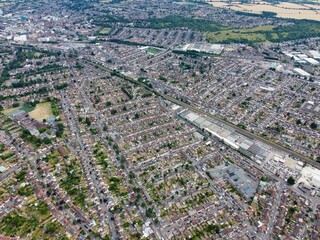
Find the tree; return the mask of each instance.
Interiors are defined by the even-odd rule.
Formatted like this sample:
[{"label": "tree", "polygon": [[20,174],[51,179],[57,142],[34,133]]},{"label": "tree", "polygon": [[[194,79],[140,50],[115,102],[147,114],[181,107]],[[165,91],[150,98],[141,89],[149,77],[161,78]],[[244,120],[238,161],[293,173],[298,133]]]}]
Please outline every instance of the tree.
[{"label": "tree", "polygon": [[86,117],[85,122],[87,125],[88,126],[92,125],[91,124],[91,122],[89,118],[87,117]]},{"label": "tree", "polygon": [[12,105],[13,108],[19,107],[20,103],[19,105],[19,102],[14,102]]},{"label": "tree", "polygon": [[290,185],[294,185],[295,183],[295,179],[291,176],[287,179],[287,183]]},{"label": "tree", "polygon": [[40,128],[39,131],[40,133],[44,133],[46,130],[46,128]]},{"label": "tree", "polygon": [[113,104],[109,101],[107,102],[106,102],[105,106],[106,104],[106,108],[107,107],[111,106]]},{"label": "tree", "polygon": [[58,123],[57,126],[56,136],[58,137],[62,137],[62,136],[64,132],[64,125],[62,123]]},{"label": "tree", "polygon": [[153,209],[152,208],[148,208],[146,212],[146,216],[149,218],[152,218],[154,216]]},{"label": "tree", "polygon": [[46,137],[46,138],[43,139],[43,142],[46,144],[50,144],[51,142],[51,140],[50,139]]},{"label": "tree", "polygon": [[318,126],[317,125],[314,121],[312,124],[311,122],[310,128],[313,129],[317,129]]}]

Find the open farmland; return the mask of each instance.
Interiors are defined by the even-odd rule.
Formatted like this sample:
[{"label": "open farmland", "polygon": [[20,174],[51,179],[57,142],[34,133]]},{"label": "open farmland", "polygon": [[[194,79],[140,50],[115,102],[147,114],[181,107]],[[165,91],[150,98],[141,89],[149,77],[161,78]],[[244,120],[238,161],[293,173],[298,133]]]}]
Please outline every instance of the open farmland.
[{"label": "open farmland", "polygon": [[276,13],[278,17],[285,18],[300,19],[304,19],[315,20],[320,21],[320,5],[303,4],[299,4],[284,2],[278,4],[274,4],[267,2],[260,1],[255,4],[242,4],[239,2],[235,2],[229,3],[226,1],[211,1],[207,1],[214,6],[224,8],[231,9],[237,11],[260,14],[264,11],[267,11]]},{"label": "open farmland", "polygon": [[8,2],[0,2],[0,7],[3,7],[9,4]]},{"label": "open farmland", "polygon": [[42,122],[44,118],[45,119],[46,119],[50,117],[54,117],[54,116],[51,109],[51,103],[49,102],[45,102],[47,103],[40,103],[36,105],[36,109],[32,111],[29,113],[30,117],[31,117],[36,120]]}]

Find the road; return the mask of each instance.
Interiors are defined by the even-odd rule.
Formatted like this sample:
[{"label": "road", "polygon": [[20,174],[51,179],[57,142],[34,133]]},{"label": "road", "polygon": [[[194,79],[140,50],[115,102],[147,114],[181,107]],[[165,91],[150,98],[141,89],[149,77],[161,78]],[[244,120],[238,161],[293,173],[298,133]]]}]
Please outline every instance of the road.
[{"label": "road", "polygon": [[[102,186],[100,183],[99,178],[96,172],[91,165],[91,161],[88,153],[86,150],[87,148],[81,137],[80,133],[79,128],[76,123],[75,117],[71,114],[69,118],[69,126],[72,131],[75,135],[77,141],[81,148],[77,151],[78,157],[79,155],[83,166],[83,170],[88,179],[88,184],[90,185],[90,178],[92,182],[95,190],[94,192],[95,196],[99,198],[101,209],[97,208],[100,216],[100,221],[102,227],[106,225],[105,220],[105,216],[107,216],[107,222],[110,228],[112,235],[112,239],[116,239],[117,234],[115,230],[113,222],[111,220],[111,215],[108,208],[106,203],[104,201],[107,197],[102,190]],[[70,101],[67,95],[61,92],[62,98],[62,105],[67,112],[71,107]]]}]

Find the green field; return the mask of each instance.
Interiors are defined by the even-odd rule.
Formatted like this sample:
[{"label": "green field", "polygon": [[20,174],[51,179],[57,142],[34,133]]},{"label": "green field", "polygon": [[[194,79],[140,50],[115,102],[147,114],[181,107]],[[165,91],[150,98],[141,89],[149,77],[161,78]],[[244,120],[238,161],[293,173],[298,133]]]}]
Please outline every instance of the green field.
[{"label": "green field", "polygon": [[149,48],[145,50],[147,51],[146,52],[149,54],[150,54],[154,55],[160,53],[158,52],[162,52],[160,50],[153,48]]},{"label": "green field", "polygon": [[272,31],[274,27],[269,25],[265,26],[261,26],[249,29],[238,29],[224,30],[216,32],[206,32],[204,35],[207,40],[214,43],[218,43],[237,42],[248,42],[246,41],[255,42],[264,42],[262,43],[268,42],[268,41],[264,33],[268,31]]},{"label": "green field", "polygon": [[247,29],[226,29],[218,31],[212,32],[208,31],[204,33],[204,37],[209,41],[215,43],[226,43],[224,44],[233,43],[257,43],[280,42],[294,40],[299,39],[315,37],[319,36],[320,32],[320,22],[313,21],[307,20],[290,20],[292,24],[287,26],[270,26],[270,25],[258,27]]}]

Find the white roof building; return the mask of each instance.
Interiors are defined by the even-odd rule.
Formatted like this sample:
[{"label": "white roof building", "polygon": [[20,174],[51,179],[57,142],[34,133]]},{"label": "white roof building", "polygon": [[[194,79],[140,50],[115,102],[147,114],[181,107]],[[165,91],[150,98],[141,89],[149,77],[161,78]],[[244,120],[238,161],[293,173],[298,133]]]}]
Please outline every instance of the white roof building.
[{"label": "white roof building", "polygon": [[26,42],[27,40],[27,35],[23,34],[25,35],[18,35],[14,36],[13,40],[17,42]]},{"label": "white roof building", "polygon": [[268,91],[272,92],[276,89],[272,87],[267,87],[261,86],[258,88]]},{"label": "white roof building", "polygon": [[304,60],[313,65],[319,65],[320,63],[316,60],[312,58],[305,58]]},{"label": "white roof building", "polygon": [[310,50],[309,52],[313,58],[320,59],[320,53],[319,52],[314,50]]},{"label": "white roof building", "polygon": [[307,185],[317,187],[315,188],[320,188],[320,170],[310,166],[306,166],[308,167],[304,167],[301,172],[301,176],[298,181],[298,183],[302,182]]},{"label": "white roof building", "polygon": [[301,75],[302,76],[308,76],[306,77],[311,76],[309,73],[299,68],[294,68],[294,71]]}]

